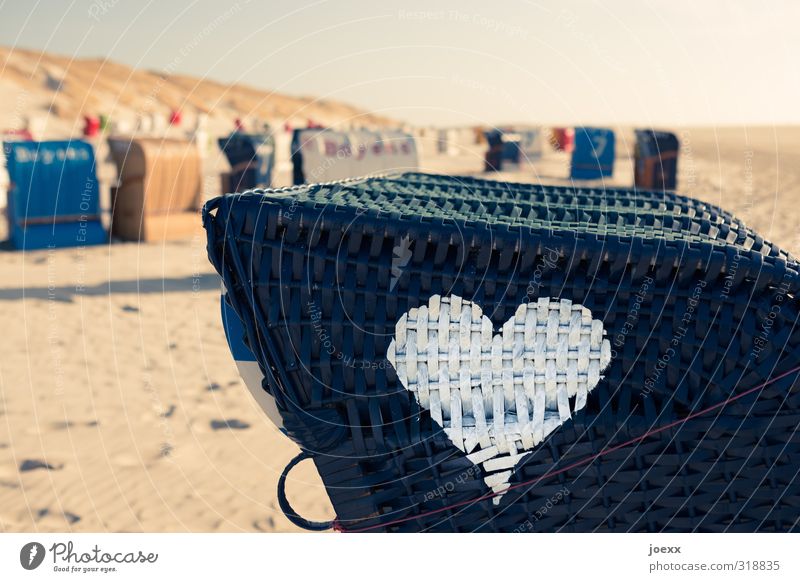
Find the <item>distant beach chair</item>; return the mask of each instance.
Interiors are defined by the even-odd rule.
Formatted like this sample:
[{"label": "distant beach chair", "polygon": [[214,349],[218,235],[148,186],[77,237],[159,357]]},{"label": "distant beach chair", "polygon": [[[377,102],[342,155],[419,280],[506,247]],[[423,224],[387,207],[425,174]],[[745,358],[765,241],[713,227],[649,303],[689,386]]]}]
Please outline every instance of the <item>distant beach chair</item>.
[{"label": "distant beach chair", "polygon": [[542,129],[523,129],[518,131],[520,138],[520,149],[522,153],[523,160],[527,162],[533,162],[539,160],[542,155],[542,144],[543,138]]},{"label": "distant beach chair", "polygon": [[[800,263],[719,207],[672,193],[626,189],[516,184],[472,178],[409,173],[214,198],[202,210],[210,260],[224,281],[223,319],[233,355],[257,401],[302,451],[284,470],[278,482],[278,503],[289,519],[302,528],[353,531],[564,531],[579,532],[792,531],[798,529],[800,432]],[[296,514],[286,496],[287,474],[304,458],[314,461],[338,518],[332,522],[312,522]]]},{"label": "distant beach chair", "polygon": [[92,146],[83,140],[38,142],[30,141],[4,142],[3,149],[9,180],[7,215],[10,242],[14,248],[25,250],[91,245],[106,242],[108,237],[100,221],[99,190],[95,170],[95,159]]},{"label": "distant beach chair", "polygon": [[272,184],[272,174],[275,150],[275,144],[271,133],[255,134],[242,133],[237,131],[226,137],[218,139],[219,147],[225,155],[231,167],[225,192],[241,192],[245,190],[259,188],[269,188]]},{"label": "distant beach chair", "polygon": [[634,183],[637,188],[656,190],[675,190],[677,186],[677,163],[680,146],[679,139],[673,132],[648,130],[635,130],[636,139],[634,175]]},{"label": "distant beach chair", "polygon": [[503,139],[503,147],[502,156],[504,168],[508,171],[509,170],[519,169],[520,164],[525,161],[524,154],[521,148],[521,143],[520,134],[513,132],[504,132]]},{"label": "distant beach chair", "polygon": [[550,129],[550,144],[553,149],[557,151],[571,152],[574,146],[574,128],[569,128],[558,127]]},{"label": "distant beach chair", "polygon": [[295,185],[307,182],[327,182],[380,173],[414,170],[418,168],[419,162],[417,147],[414,137],[409,133],[397,130],[344,132],[321,128],[308,128],[294,131],[291,148],[291,157],[293,165],[293,180]]},{"label": "distant beach chair", "polygon": [[502,170],[505,157],[505,149],[504,134],[499,130],[495,129],[485,133],[485,137],[487,145],[487,150],[484,159],[484,172],[498,172]]},{"label": "distant beach chair", "polygon": [[151,241],[185,239],[196,235],[201,225],[198,214],[202,196],[202,162],[197,148],[192,142],[174,139],[142,138],[131,139],[113,138],[109,140],[110,151],[118,170],[118,186],[112,189],[112,210],[111,235],[123,240],[136,241]]},{"label": "distant beach chair", "polygon": [[615,157],[615,135],[611,129],[587,127],[580,127],[575,129],[575,144],[572,152],[570,178],[580,180],[590,180],[611,177],[613,173]]}]

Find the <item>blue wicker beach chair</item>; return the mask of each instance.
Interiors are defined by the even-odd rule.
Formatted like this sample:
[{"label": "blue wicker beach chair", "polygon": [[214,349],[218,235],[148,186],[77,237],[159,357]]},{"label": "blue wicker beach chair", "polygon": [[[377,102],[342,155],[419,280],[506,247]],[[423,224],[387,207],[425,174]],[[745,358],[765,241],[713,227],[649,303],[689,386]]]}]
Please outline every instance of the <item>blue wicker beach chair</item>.
[{"label": "blue wicker beach chair", "polygon": [[570,173],[570,178],[578,180],[590,180],[613,176],[615,156],[615,136],[613,131],[609,129],[586,127],[575,128],[575,144],[572,153]]},{"label": "blue wicker beach chair", "polygon": [[[258,401],[304,452],[288,466],[279,483],[280,505],[294,523],[314,530],[333,526],[342,531],[794,531],[800,517],[800,457],[798,372],[800,368],[799,273],[796,260],[716,206],[670,193],[515,184],[417,173],[224,196],[210,201],[204,209],[209,258],[224,280],[223,314],[232,349]],[[313,523],[294,513],[284,494],[287,471],[305,457],[314,460],[337,515],[334,523]]]},{"label": "blue wicker beach chair", "polygon": [[99,187],[96,176],[94,151],[89,143],[78,140],[41,142],[27,141],[9,142],[2,144],[10,183],[7,213],[10,240],[13,248],[26,250],[91,245],[106,242],[108,238],[100,220]]}]

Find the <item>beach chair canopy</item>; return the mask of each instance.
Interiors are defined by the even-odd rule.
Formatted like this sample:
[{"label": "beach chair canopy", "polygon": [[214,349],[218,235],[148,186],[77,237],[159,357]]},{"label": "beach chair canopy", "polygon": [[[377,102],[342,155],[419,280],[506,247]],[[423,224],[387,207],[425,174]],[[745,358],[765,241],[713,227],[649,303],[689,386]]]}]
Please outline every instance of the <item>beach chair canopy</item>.
[{"label": "beach chair canopy", "polygon": [[124,198],[130,198],[132,203],[143,205],[146,213],[155,213],[198,208],[202,186],[202,163],[198,150],[192,142],[178,139],[146,138],[125,139],[115,138],[109,140],[111,154],[117,166],[119,181],[119,189],[118,198],[124,190]]},{"label": "beach chair canopy", "polygon": [[198,213],[202,192],[202,162],[199,150],[192,142],[177,139],[139,138],[133,139],[115,138],[109,140],[110,150],[118,170],[118,186],[112,190],[112,234],[125,240],[163,240],[189,238],[195,234],[200,223]]},{"label": "beach chair canopy", "polygon": [[275,141],[271,133],[250,134],[237,131],[228,136],[218,140],[219,147],[225,155],[231,167],[231,185],[232,191],[239,192],[249,189],[270,187],[272,180],[272,172],[274,163]]}]

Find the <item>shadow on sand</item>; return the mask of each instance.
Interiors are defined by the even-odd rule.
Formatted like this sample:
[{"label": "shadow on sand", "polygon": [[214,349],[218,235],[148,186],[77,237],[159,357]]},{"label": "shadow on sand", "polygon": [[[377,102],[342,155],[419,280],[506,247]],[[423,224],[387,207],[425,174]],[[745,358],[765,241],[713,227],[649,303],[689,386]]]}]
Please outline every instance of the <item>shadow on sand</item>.
[{"label": "shadow on sand", "polygon": [[116,281],[111,281],[91,286],[22,287],[10,288],[0,288],[0,301],[7,301],[29,299],[51,300],[65,302],[72,302],[76,296],[105,296],[118,293],[145,294],[220,290],[220,281],[218,275],[201,274],[196,276],[189,276],[178,278],[151,278]]}]

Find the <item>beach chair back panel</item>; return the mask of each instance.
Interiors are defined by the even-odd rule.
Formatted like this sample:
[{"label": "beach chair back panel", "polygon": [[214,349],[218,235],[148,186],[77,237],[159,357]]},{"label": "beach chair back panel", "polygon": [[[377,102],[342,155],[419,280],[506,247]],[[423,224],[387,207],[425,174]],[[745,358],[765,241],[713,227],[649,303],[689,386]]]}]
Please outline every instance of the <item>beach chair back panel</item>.
[{"label": "beach chair back panel", "polygon": [[647,130],[637,130],[634,169],[634,181],[637,188],[660,190],[674,190],[677,186],[677,167],[680,144],[676,135],[671,132]]},{"label": "beach chair back panel", "polygon": [[192,142],[178,140],[157,143],[147,142],[140,144],[144,152],[147,167],[146,186],[146,212],[151,213],[168,212],[172,210],[188,210],[198,208],[202,189],[202,168],[199,153]]},{"label": "beach chair back panel", "polygon": [[32,142],[6,142],[5,147],[10,182],[13,186],[8,206],[15,221],[20,223],[73,220],[82,216],[95,217],[99,214],[99,190],[95,173],[93,149],[90,144],[80,141]]},{"label": "beach chair back panel", "polygon": [[65,141],[37,142],[30,141],[8,142],[3,145],[9,179],[7,215],[10,241],[15,248],[31,250],[35,249],[98,244],[108,239],[100,221],[99,187],[95,172],[95,160],[92,146],[85,141]]},{"label": "beach chair back panel", "polygon": [[141,207],[145,214],[167,213],[174,210],[181,211],[198,208],[202,189],[202,161],[196,147],[189,141],[172,139],[139,138],[132,140],[120,139],[110,140],[111,152],[118,169],[119,185],[118,199],[127,198],[122,204],[130,204],[137,208]]},{"label": "beach chair back panel", "polygon": [[118,170],[119,186],[112,190],[112,234],[125,240],[156,241],[186,239],[196,235],[200,226],[198,213],[202,191],[202,160],[195,144],[185,140],[152,138],[132,139],[117,138],[109,140],[110,149]]},{"label": "beach chair back panel", "polygon": [[272,183],[272,173],[274,161],[274,140],[270,134],[247,134],[236,132],[227,137],[218,139],[219,147],[226,156],[231,167],[231,187],[233,191],[239,192],[249,189],[270,187]]},{"label": "beach chair back panel", "polygon": [[519,132],[520,138],[520,148],[522,152],[524,161],[529,162],[536,161],[541,158],[543,149],[543,131],[540,129],[530,129],[528,130],[523,130]]},{"label": "beach chair back panel", "polygon": [[609,129],[584,127],[575,129],[575,145],[572,153],[570,177],[573,179],[584,180],[598,179],[612,176],[615,158],[615,137],[613,131]]}]

